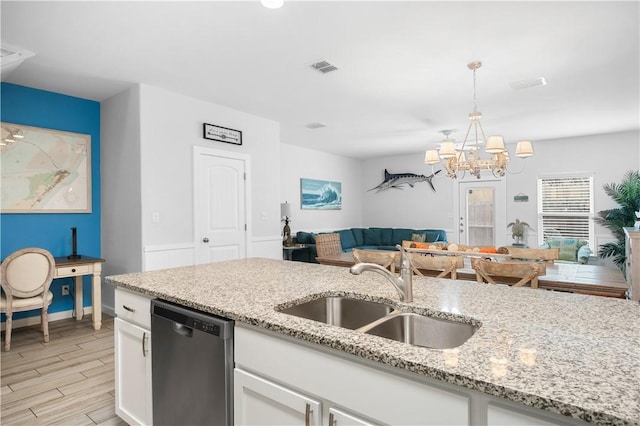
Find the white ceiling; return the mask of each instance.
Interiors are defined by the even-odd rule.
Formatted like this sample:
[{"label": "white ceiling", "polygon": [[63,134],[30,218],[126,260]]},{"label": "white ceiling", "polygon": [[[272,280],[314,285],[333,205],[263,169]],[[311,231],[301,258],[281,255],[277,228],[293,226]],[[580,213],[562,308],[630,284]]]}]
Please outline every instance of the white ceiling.
[{"label": "white ceiling", "polygon": [[[502,134],[509,143],[525,138],[538,141],[574,136],[640,129],[640,2],[513,2],[287,1],[281,10],[264,9],[258,1],[214,2],[15,2],[1,1],[1,43],[35,52],[5,80],[13,83],[100,101],[108,98],[134,83],[146,83],[281,122],[281,142],[359,158],[420,152],[439,143],[442,129],[456,129],[452,136],[462,141],[473,102],[473,75],[466,64],[481,59],[483,66],[477,73],[477,99],[487,134]],[[512,82],[545,76],[548,85],[521,90],[509,88]],[[325,58],[338,65],[341,70],[324,75],[310,69],[310,64]],[[313,130],[304,127],[311,122],[325,123],[325,128]]]}]

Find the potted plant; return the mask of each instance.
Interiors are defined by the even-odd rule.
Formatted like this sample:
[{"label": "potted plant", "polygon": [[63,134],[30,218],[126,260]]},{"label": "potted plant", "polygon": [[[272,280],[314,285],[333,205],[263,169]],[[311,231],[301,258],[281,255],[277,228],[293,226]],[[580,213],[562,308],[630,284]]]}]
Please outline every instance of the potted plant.
[{"label": "potted plant", "polygon": [[526,228],[531,226],[527,222],[522,222],[516,218],[515,221],[508,224],[507,227],[512,229],[512,237],[514,241],[514,246],[524,246],[524,236]]},{"label": "potted plant", "polygon": [[601,258],[613,257],[613,261],[624,273],[626,260],[624,227],[633,227],[636,220],[635,212],[640,210],[640,171],[629,171],[625,175],[621,183],[604,184],[603,188],[606,194],[619,204],[618,208],[599,211],[595,221],[609,229],[617,240],[614,242],[606,243],[599,246],[598,255]]}]

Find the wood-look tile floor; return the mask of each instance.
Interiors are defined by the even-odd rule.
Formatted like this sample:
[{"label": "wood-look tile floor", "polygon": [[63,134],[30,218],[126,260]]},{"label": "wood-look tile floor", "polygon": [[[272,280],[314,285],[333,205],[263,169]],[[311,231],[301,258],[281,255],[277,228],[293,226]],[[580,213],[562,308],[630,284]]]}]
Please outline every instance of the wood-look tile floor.
[{"label": "wood-look tile floor", "polygon": [[[115,414],[114,385],[114,357],[113,318],[103,314],[102,330],[94,331],[90,315],[81,321],[70,319],[50,322],[50,342],[43,343],[39,324],[13,330],[10,352],[1,352],[0,377],[0,425],[127,425]],[[4,349],[4,332],[1,345]]]}]

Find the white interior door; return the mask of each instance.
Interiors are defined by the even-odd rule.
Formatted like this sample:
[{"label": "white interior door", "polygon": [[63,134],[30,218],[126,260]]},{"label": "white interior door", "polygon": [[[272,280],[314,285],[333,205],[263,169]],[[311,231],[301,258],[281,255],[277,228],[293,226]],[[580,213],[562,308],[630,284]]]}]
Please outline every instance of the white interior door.
[{"label": "white interior door", "polygon": [[463,244],[477,246],[501,246],[506,244],[506,193],[504,180],[493,180],[491,181],[463,181],[458,184],[459,198],[459,222],[458,226],[459,242]]},{"label": "white interior door", "polygon": [[194,151],[194,219],[196,254],[196,264],[228,260],[232,260],[246,257],[247,236],[246,215],[246,171],[248,159],[240,156],[195,146]]}]

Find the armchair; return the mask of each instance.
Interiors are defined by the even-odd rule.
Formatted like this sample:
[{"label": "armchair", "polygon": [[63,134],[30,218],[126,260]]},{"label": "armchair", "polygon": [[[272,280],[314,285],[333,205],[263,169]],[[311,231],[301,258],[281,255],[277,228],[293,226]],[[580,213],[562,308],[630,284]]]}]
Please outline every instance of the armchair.
[{"label": "armchair", "polygon": [[592,251],[589,246],[586,240],[571,238],[549,238],[539,248],[554,249],[559,249],[559,260],[568,262],[584,264],[588,263]]}]

